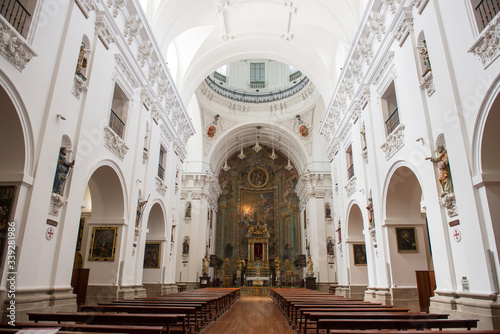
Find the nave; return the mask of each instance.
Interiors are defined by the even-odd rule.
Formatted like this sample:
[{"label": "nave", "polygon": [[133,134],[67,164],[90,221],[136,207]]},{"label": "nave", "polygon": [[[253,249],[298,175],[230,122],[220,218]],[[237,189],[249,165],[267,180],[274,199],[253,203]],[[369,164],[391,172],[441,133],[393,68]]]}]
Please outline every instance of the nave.
[{"label": "nave", "polygon": [[218,334],[222,333],[229,334],[237,333],[242,334],[259,334],[263,333],[270,334],[290,334],[295,333],[290,328],[285,318],[274,305],[269,296],[250,296],[243,292],[240,298],[232,307],[229,311],[201,332],[201,334]]}]

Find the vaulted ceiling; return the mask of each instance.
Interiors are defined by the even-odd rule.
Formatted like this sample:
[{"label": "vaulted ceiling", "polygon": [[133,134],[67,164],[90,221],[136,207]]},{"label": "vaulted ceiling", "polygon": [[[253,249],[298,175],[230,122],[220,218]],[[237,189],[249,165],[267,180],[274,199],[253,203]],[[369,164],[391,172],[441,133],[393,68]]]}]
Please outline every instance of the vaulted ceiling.
[{"label": "vaulted ceiling", "polygon": [[153,31],[165,57],[184,102],[187,103],[198,86],[207,75],[219,67],[233,61],[251,58],[264,58],[277,60],[291,65],[299,69],[310,78],[323,96],[327,98],[333,89],[352,41],[357,31],[367,0],[145,0],[146,10]]}]

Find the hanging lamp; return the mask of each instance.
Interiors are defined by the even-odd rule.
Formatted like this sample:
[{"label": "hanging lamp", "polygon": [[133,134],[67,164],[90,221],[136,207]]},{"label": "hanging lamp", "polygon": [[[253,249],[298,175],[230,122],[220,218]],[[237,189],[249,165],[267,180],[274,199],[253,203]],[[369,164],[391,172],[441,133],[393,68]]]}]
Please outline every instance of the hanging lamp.
[{"label": "hanging lamp", "polygon": [[262,127],[258,126],[255,128],[257,128],[256,137],[256,143],[254,147],[253,146],[253,150],[256,152],[259,152],[262,148],[262,147],[259,143],[259,129]]},{"label": "hanging lamp", "polygon": [[225,155],[226,159],[223,167],[222,168],[223,170],[227,172],[230,168],[227,163],[227,136],[229,135],[226,135],[225,142],[225,153],[226,153]]}]

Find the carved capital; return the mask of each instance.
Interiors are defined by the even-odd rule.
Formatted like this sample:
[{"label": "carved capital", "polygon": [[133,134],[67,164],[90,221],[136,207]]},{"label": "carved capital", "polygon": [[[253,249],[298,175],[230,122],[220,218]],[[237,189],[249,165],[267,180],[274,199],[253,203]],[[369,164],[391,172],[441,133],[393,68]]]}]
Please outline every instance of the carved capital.
[{"label": "carved capital", "polygon": [[95,24],[95,31],[101,41],[104,45],[106,49],[109,49],[109,45],[113,43],[114,43],[115,39],[108,24],[105,20],[104,15],[102,12],[97,15],[97,18]]}]

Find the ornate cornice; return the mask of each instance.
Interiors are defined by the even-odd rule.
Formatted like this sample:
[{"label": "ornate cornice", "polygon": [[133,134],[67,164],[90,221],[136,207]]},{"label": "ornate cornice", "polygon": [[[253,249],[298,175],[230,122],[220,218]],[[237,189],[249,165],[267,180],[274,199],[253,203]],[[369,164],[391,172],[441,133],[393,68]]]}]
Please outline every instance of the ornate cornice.
[{"label": "ornate cornice", "polygon": [[394,38],[398,41],[400,47],[403,45],[411,31],[413,30],[413,14],[411,10],[412,9],[405,8],[401,17],[401,21],[397,24],[397,28],[394,34]]},{"label": "ornate cornice", "polygon": [[101,41],[104,45],[106,49],[109,49],[109,45],[115,42],[115,36],[114,36],[110,27],[104,16],[104,12],[98,12],[97,17],[95,23],[95,31]]},{"label": "ornate cornice", "polygon": [[135,15],[130,15],[126,22],[125,21],[125,26],[123,32],[123,37],[127,38],[127,42],[130,46],[136,37],[140,32],[142,27],[142,23],[140,19],[137,14]]}]

